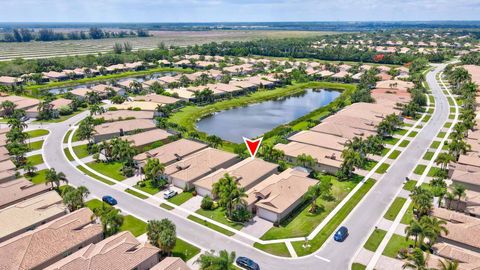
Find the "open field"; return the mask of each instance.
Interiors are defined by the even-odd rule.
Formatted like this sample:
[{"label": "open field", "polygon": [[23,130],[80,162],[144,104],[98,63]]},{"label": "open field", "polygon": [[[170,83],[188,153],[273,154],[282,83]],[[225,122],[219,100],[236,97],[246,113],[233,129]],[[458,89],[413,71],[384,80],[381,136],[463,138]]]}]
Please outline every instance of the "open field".
[{"label": "open field", "polygon": [[265,38],[307,37],[323,35],[332,32],[296,31],[264,31],[260,30],[230,31],[224,31],[219,30],[215,31],[157,31],[154,36],[142,38],[135,37],[127,38],[112,38],[96,40],[75,40],[44,42],[12,43],[0,43],[0,61],[6,61],[17,58],[33,59],[36,58],[45,58],[57,56],[93,54],[100,52],[111,51],[114,44],[128,42],[132,45],[133,50],[150,49],[156,48],[159,44],[183,46],[213,42],[232,41],[241,41]]}]

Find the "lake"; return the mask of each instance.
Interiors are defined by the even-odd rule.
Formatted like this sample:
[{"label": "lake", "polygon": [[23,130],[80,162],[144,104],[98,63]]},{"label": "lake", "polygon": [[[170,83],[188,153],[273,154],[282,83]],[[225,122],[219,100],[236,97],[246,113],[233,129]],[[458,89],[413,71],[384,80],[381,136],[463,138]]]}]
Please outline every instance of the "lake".
[{"label": "lake", "polygon": [[261,135],[280,125],[288,123],[317,109],[326,106],[338,97],[341,93],[338,91],[322,89],[307,89],[304,93],[275,100],[267,101],[243,107],[239,107],[223,111],[218,112],[213,115],[201,119],[197,124],[197,129],[211,135],[217,135],[223,139],[237,143],[243,142],[242,137],[253,138]]}]

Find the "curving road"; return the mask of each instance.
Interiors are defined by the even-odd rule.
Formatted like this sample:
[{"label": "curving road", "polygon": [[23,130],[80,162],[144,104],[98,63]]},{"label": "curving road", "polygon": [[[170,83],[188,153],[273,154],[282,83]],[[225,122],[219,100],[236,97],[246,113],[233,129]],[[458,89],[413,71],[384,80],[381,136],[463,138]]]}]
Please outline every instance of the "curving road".
[{"label": "curving road", "polygon": [[427,81],[435,98],[435,109],[431,119],[411,142],[407,148],[359,204],[350,214],[343,224],[349,228],[350,235],[343,244],[328,240],[320,250],[309,256],[294,259],[276,257],[260,251],[235,239],[213,231],[199,224],[192,222],[169,211],[98,181],[90,178],[74,168],[69,162],[64,155],[62,146],[63,138],[69,127],[86,116],[88,112],[77,115],[64,122],[49,125],[50,132],[44,144],[44,159],[48,167],[64,172],[70,183],[76,186],[83,185],[87,187],[93,196],[100,197],[107,194],[111,195],[118,200],[118,207],[127,213],[131,213],[144,220],[168,218],[176,224],[178,236],[206,250],[217,250],[226,249],[230,251],[235,251],[238,255],[247,256],[258,262],[263,270],[269,270],[294,269],[298,270],[325,269],[349,269],[351,260],[368,236],[370,232],[402,187],[407,172],[412,171],[448,118],[449,111],[448,102],[440,87],[435,80],[435,75],[444,69],[445,65],[437,65],[434,70],[427,73]]}]

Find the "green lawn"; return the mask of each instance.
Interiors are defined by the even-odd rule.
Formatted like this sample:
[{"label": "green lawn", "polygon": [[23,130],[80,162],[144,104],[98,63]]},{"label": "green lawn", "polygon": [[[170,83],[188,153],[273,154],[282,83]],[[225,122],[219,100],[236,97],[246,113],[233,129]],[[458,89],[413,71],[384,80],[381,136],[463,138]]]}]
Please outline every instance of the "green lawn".
[{"label": "green lawn", "polygon": [[128,188],[124,190],[126,191],[124,192],[126,192],[139,198],[143,199],[147,199],[149,197],[136,191]]},{"label": "green lawn", "polygon": [[404,147],[409,146],[407,145],[411,142],[408,140],[403,140],[399,145],[400,147]]},{"label": "green lawn", "polygon": [[425,115],[425,116],[422,120],[422,122],[427,122],[431,119],[431,115]]},{"label": "green lawn", "polygon": [[426,152],[424,156],[423,157],[424,160],[431,160],[433,158],[434,152]]},{"label": "green lawn", "polygon": [[445,123],[444,127],[446,128],[450,128],[452,124],[452,122],[448,122],[446,123]]},{"label": "green lawn", "polygon": [[419,166],[418,164],[414,171],[415,174],[422,175],[424,172],[426,168],[426,165],[424,165],[420,164]]},{"label": "green lawn", "polygon": [[199,253],[200,253],[200,248],[190,244],[183,240],[179,238],[176,239],[176,244],[172,252],[173,257],[179,257],[184,261],[186,262],[195,256]]},{"label": "green lawn", "polygon": [[411,202],[406,212],[402,218],[401,221],[401,223],[406,225],[410,224],[410,223],[413,219],[414,218],[413,213],[413,205]]},{"label": "green lawn", "polygon": [[72,147],[73,150],[77,157],[80,159],[90,156],[91,155],[88,151],[86,143],[85,145],[80,145]]},{"label": "green lawn", "polygon": [[390,137],[391,138],[387,138],[383,139],[383,141],[385,144],[394,145],[400,140],[398,138]]},{"label": "green lawn", "polygon": [[394,150],[389,156],[388,158],[391,159],[395,159],[400,155],[401,151],[398,150]]},{"label": "green lawn", "polygon": [[455,118],[455,114],[450,114],[448,118],[450,119],[454,119]]},{"label": "green lawn", "polygon": [[430,148],[436,149],[440,147],[440,143],[442,142],[439,141],[433,141],[431,145],[430,144]]},{"label": "green lawn", "polygon": [[44,129],[36,129],[38,130],[34,130],[26,132],[29,136],[31,138],[33,138],[46,135],[49,134],[49,131]]},{"label": "green lawn", "polygon": [[98,172],[106,176],[116,180],[121,181],[126,179],[126,177],[122,175],[121,170],[123,166],[123,164],[119,162],[112,162],[108,163],[104,162],[98,162],[95,161],[91,162],[86,164],[86,165]]},{"label": "green lawn", "polygon": [[156,194],[156,193],[160,192],[160,189],[157,187],[156,187],[153,185],[151,180],[142,181],[145,183],[145,186],[141,187],[140,185],[134,185],[135,188],[143,191],[152,195]]},{"label": "green lawn", "polygon": [[129,231],[136,237],[137,237],[147,232],[147,223],[131,215],[126,215],[128,216],[124,216],[124,221],[121,227],[120,226],[120,231]]},{"label": "green lawn", "polygon": [[437,136],[437,138],[444,138],[446,134],[446,132],[439,132]]},{"label": "green lawn", "polygon": [[110,208],[113,207],[109,205],[98,199],[92,199],[86,202],[85,201],[85,206],[94,211],[94,209],[104,207]]},{"label": "green lawn", "polygon": [[208,222],[207,221],[196,217],[197,216],[189,215],[187,218],[193,221],[209,228],[226,235],[229,236],[233,236],[235,233],[229,231],[223,228]]},{"label": "green lawn", "polygon": [[184,203],[193,197],[193,196],[192,192],[186,191],[185,191],[167,200],[170,202],[177,205],[180,205]]},{"label": "green lawn", "polygon": [[113,185],[116,183],[98,176],[95,174],[89,171],[80,165],[76,167],[85,174],[95,179],[105,183],[109,185]]},{"label": "green lawn", "polygon": [[408,248],[410,244],[411,245],[413,246],[414,242],[413,240],[408,240],[403,236],[395,234],[393,234],[384,251],[383,250],[383,255],[393,258],[397,258],[396,257],[399,251],[403,248]]},{"label": "green lawn", "polygon": [[72,131],[73,130],[68,130],[68,131],[65,135],[64,140],[63,138],[63,143],[68,143],[68,139]]},{"label": "green lawn", "polygon": [[38,154],[36,155],[35,155],[27,157],[27,161],[30,162],[34,165],[36,165],[43,164],[44,162],[42,155],[43,154]]},{"label": "green lawn", "polygon": [[384,216],[385,219],[393,221],[396,217],[400,211],[406,201],[406,199],[402,197],[397,197],[390,206]]},{"label": "green lawn", "polygon": [[362,264],[358,263],[353,263],[351,267],[351,270],[365,270],[366,268],[366,266]]},{"label": "green lawn", "polygon": [[386,163],[383,163],[377,168],[376,173],[383,174],[387,171],[390,166],[390,165]]},{"label": "green lawn", "polygon": [[64,148],[63,150],[65,154],[65,155],[69,161],[74,161],[74,159],[68,148]]},{"label": "green lawn", "polygon": [[32,142],[28,144],[31,152],[32,151],[33,151],[42,149],[44,141],[34,141],[36,142]]},{"label": "green lawn", "polygon": [[302,256],[310,254],[314,252],[320,248],[323,244],[334,232],[341,224],[348,215],[365,195],[373,186],[375,184],[375,180],[369,178],[365,183],[350,199],[340,210],[314,238],[310,242],[309,240],[310,247],[306,249],[303,247],[304,241],[293,242],[292,244],[298,256]]},{"label": "green lawn", "polygon": [[167,210],[172,210],[175,208],[167,204],[163,203],[162,202],[159,206]]},{"label": "green lawn", "polygon": [[407,133],[407,129],[399,129],[395,131],[394,134],[398,135],[402,135],[402,136],[406,134]]},{"label": "green lawn", "polygon": [[228,226],[235,229],[239,230],[244,227],[243,226],[242,224],[234,222],[229,221],[226,217],[226,214],[224,209],[220,207],[218,207],[214,210],[208,210],[200,209],[196,211],[196,213],[211,219]]},{"label": "green lawn", "polygon": [[386,234],[386,231],[379,229],[375,229],[369,237],[366,243],[364,244],[364,248],[370,251],[375,252]]},{"label": "green lawn", "polygon": [[262,250],[266,252],[277,256],[286,257],[291,257],[289,252],[288,249],[284,243],[279,243],[269,244],[263,245],[259,243],[254,243],[254,247],[258,249]]},{"label": "green lawn", "polygon": [[364,165],[363,169],[369,171],[373,169],[373,167],[375,167],[378,162],[377,162],[373,160],[367,160],[366,164]]},{"label": "green lawn", "polygon": [[348,181],[339,181],[336,177],[330,176],[323,176],[325,177],[329,177],[332,184],[332,193],[334,200],[329,200],[329,198],[317,198],[317,205],[324,207],[319,212],[315,214],[309,212],[310,205],[307,203],[303,205],[303,207],[298,208],[297,214],[295,214],[295,209],[292,216],[284,221],[282,221],[279,227],[273,227],[260,238],[263,240],[268,240],[295,237],[303,237],[309,235],[324,219],[358,183],[358,180]]},{"label": "green lawn", "polygon": [[411,191],[415,188],[417,181],[413,180],[410,180],[408,181],[404,184],[403,189],[408,190],[406,191]]},{"label": "green lawn", "polygon": [[38,171],[37,171],[34,176],[31,177],[25,174],[25,177],[31,181],[32,183],[37,184],[41,184],[46,182],[46,174],[48,170],[46,169]]},{"label": "green lawn", "polygon": [[419,133],[417,131],[413,131],[409,133],[408,137],[414,137]]}]

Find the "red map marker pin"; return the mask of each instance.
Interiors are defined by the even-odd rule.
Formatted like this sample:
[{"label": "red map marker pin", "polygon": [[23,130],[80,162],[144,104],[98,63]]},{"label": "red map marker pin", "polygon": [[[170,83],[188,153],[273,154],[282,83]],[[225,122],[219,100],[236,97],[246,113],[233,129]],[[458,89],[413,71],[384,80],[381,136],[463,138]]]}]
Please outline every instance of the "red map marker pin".
[{"label": "red map marker pin", "polygon": [[243,139],[252,158],[253,160],[257,152],[262,141],[263,137],[259,138],[255,140],[253,140],[243,137]]}]

